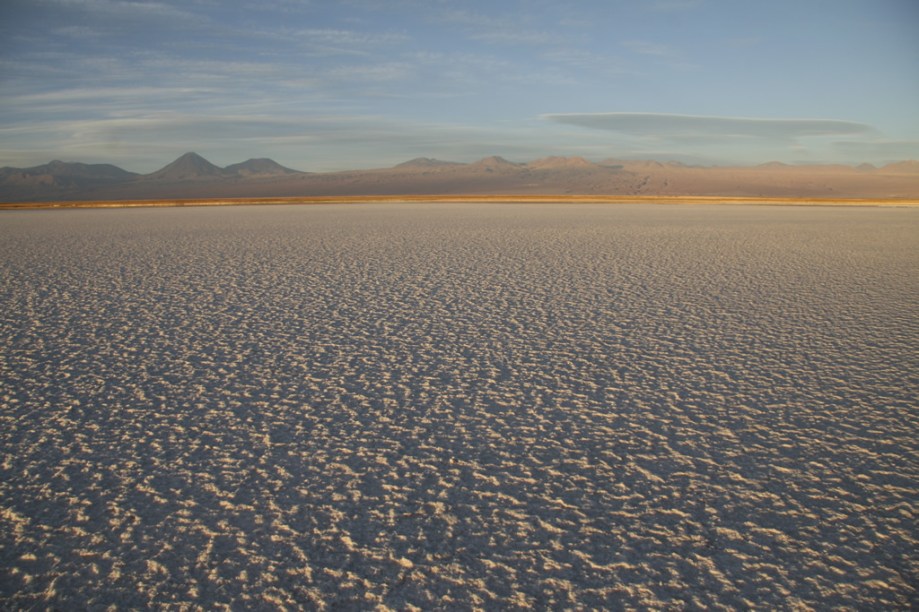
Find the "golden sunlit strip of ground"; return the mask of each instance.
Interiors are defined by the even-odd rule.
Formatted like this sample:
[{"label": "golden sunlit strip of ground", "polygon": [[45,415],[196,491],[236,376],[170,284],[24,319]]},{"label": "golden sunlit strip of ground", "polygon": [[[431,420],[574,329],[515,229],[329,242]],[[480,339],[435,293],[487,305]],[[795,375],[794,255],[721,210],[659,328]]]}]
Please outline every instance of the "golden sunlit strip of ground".
[{"label": "golden sunlit strip of ground", "polygon": [[604,203],[617,204],[628,203],[766,205],[789,206],[885,206],[908,207],[919,206],[919,199],[841,198],[740,197],[714,196],[624,196],[602,195],[559,195],[471,194],[467,195],[383,195],[327,196],[250,198],[202,198],[180,199],[92,201],[64,201],[0,203],[0,209],[98,208],[217,206],[227,206],[273,204],[305,204],[403,202],[456,203]]}]

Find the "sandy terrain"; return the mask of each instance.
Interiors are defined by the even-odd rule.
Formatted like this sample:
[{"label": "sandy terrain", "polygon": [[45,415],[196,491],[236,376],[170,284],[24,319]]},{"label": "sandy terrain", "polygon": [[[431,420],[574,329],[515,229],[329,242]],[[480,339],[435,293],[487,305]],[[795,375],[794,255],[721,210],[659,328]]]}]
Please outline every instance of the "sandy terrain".
[{"label": "sandy terrain", "polygon": [[698,206],[380,204],[343,206],[20,211],[0,212],[0,608],[74,609],[185,604],[206,609],[361,608],[443,608],[906,609],[919,605],[916,499],[919,494],[919,213],[916,209]]}]

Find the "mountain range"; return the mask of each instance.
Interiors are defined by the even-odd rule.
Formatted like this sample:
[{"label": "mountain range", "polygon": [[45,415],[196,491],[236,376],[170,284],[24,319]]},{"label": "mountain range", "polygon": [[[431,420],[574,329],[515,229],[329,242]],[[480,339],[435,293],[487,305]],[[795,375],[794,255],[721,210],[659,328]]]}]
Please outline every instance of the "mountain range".
[{"label": "mountain range", "polygon": [[267,158],[254,159],[220,168],[196,153],[187,153],[151,174],[132,173],[110,164],[90,164],[56,161],[29,168],[0,167],[0,202],[36,202],[62,200],[151,200],[175,198],[228,198],[396,195],[470,195],[485,194],[554,195],[784,197],[835,198],[919,198],[919,161],[910,160],[877,167],[870,165],[788,165],[776,162],[749,167],[689,166],[675,162],[642,161],[609,159],[594,163],[580,157],[547,157],[520,164],[494,155],[469,164],[419,157],[389,168],[319,173],[302,172],[285,167]]}]

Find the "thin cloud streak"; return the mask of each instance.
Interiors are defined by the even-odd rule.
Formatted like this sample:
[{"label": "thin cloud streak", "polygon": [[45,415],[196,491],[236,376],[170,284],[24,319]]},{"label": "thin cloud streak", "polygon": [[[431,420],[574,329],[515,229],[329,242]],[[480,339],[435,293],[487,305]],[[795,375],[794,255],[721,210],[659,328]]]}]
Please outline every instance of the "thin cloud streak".
[{"label": "thin cloud streak", "polygon": [[676,54],[666,45],[655,43],[651,43],[644,41],[623,41],[622,46],[633,52],[638,54],[664,58],[672,57]]},{"label": "thin cloud streak", "polygon": [[43,0],[39,3],[55,8],[70,9],[99,15],[101,18],[110,19],[115,16],[135,19],[139,18],[146,19],[153,18],[205,21],[201,16],[162,2],[150,2],[107,0]]},{"label": "thin cloud streak", "polygon": [[31,105],[49,103],[59,106],[75,101],[119,99],[155,96],[159,98],[168,97],[182,97],[216,93],[216,89],[209,88],[173,87],[130,87],[80,88],[22,95],[13,97],[10,102],[21,104],[27,104]]},{"label": "thin cloud streak", "polygon": [[459,26],[463,28],[469,38],[491,44],[502,45],[525,45],[542,46],[563,43],[563,37],[544,30],[529,28],[526,23],[517,16],[508,17],[484,15],[466,10],[449,10],[435,17],[436,21]]}]

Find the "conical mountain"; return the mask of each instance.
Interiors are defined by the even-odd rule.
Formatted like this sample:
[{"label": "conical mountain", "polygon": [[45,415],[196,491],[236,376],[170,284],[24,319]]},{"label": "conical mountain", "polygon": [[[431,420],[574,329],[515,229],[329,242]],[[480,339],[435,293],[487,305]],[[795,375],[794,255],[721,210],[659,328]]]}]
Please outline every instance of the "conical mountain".
[{"label": "conical mountain", "polygon": [[272,160],[267,158],[253,158],[241,163],[233,164],[224,168],[225,172],[245,177],[252,176],[277,176],[293,174],[299,174],[300,172],[283,166]]},{"label": "conical mountain", "polygon": [[190,152],[183,155],[162,169],[148,175],[144,178],[160,180],[188,180],[226,176],[228,173],[196,153]]}]

